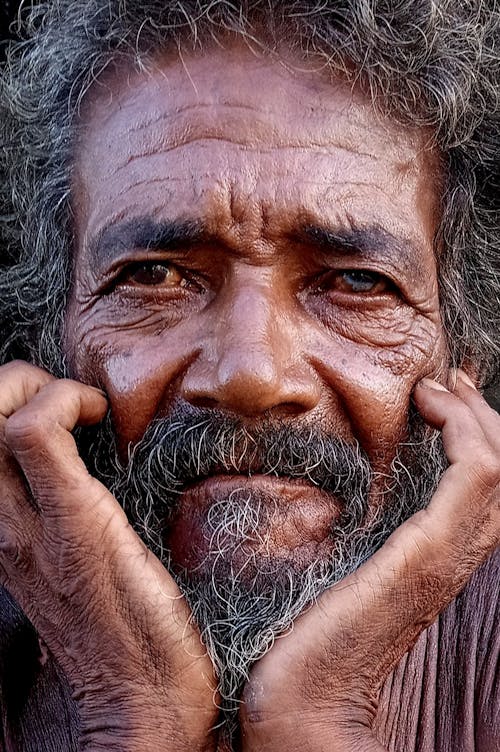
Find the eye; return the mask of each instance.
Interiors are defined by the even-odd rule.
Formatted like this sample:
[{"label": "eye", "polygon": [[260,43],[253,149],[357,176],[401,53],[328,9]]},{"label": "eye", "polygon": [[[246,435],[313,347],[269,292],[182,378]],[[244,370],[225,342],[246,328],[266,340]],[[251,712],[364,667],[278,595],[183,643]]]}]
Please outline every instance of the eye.
[{"label": "eye", "polygon": [[321,288],[324,290],[345,292],[351,294],[380,294],[388,292],[394,289],[392,282],[381,274],[370,271],[355,269],[337,271],[332,274],[328,274],[321,284]]},{"label": "eye", "polygon": [[121,284],[132,284],[140,286],[156,287],[160,286],[165,287],[183,287],[187,285],[188,281],[181,271],[174,265],[167,262],[155,263],[148,263],[142,262],[128,267],[121,276],[120,281]]}]

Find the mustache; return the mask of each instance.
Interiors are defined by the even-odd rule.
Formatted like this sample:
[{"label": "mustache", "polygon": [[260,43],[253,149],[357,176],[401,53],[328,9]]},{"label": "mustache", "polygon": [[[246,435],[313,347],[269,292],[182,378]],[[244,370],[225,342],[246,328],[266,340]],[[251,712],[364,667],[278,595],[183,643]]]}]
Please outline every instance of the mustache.
[{"label": "mustache", "polygon": [[[251,423],[212,409],[195,408],[187,403],[180,402],[173,405],[168,415],[156,419],[150,424],[141,440],[131,447],[127,462],[119,455],[111,413],[100,425],[78,429],[75,436],[80,453],[90,472],[102,482],[120,502],[132,525],[144,542],[166,566],[170,566],[170,553],[165,537],[173,520],[181,508],[182,491],[211,475],[260,473],[278,477],[303,479],[334,495],[341,514],[332,525],[332,539],[335,543],[334,559],[341,562],[351,558],[358,566],[366,557],[366,550],[375,551],[393,530],[412,514],[427,505],[448,462],[439,432],[429,429],[415,409],[410,409],[406,438],[399,444],[390,469],[383,474],[371,468],[368,456],[356,442],[346,442],[318,424],[310,425],[297,417],[278,420],[265,417]],[[215,499],[209,514],[215,533],[223,524],[232,524],[226,517],[232,514],[238,528],[258,510],[261,515],[271,513],[276,500],[246,489],[248,500],[233,492],[229,499]],[[366,542],[360,539],[369,509],[369,495],[375,481],[377,497],[382,500],[373,511]]]},{"label": "mustache", "polygon": [[251,426],[222,412],[212,409],[197,408],[184,403],[176,405],[168,416],[156,419],[150,424],[143,437],[129,452],[127,483],[131,480],[136,470],[140,468],[160,480],[169,493],[180,493],[188,487],[214,475],[242,474],[247,476],[256,474],[304,480],[325,491],[346,499],[356,495],[367,493],[372,479],[371,467],[367,456],[357,443],[348,443],[316,426],[302,424],[295,418],[292,423],[266,418]]}]

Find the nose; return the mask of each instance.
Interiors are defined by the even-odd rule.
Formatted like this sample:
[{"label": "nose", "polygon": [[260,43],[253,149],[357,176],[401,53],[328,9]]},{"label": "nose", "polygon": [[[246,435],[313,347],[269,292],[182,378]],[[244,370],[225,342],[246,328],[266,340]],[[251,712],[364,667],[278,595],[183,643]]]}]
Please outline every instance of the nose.
[{"label": "nose", "polygon": [[271,290],[247,285],[213,313],[212,325],[207,329],[214,334],[203,343],[198,356],[184,376],[181,395],[193,405],[201,407],[214,407],[246,416],[254,416],[270,411],[278,415],[297,415],[311,410],[318,404],[320,397],[320,384],[318,376],[304,359],[300,331],[293,319],[275,300]]}]

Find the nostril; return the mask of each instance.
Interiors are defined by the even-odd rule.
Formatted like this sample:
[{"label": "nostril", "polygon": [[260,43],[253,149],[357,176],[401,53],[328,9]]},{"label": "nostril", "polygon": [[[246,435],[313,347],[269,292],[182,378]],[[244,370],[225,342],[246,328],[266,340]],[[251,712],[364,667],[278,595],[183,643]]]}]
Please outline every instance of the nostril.
[{"label": "nostril", "polygon": [[195,407],[202,408],[208,408],[213,409],[219,406],[218,400],[207,396],[198,396],[192,395],[187,398],[191,405]]},{"label": "nostril", "polygon": [[303,401],[299,399],[297,402],[284,402],[279,404],[279,410],[280,416],[291,417],[296,417],[301,415],[305,412]]},{"label": "nostril", "polygon": [[258,348],[255,343],[246,343],[245,346],[227,348],[218,359],[213,360],[198,358],[186,372],[179,387],[183,398],[192,405],[200,409],[218,409],[237,415],[253,416],[262,414],[268,411],[292,417],[300,415],[316,406],[320,396],[319,383],[312,370],[302,361],[291,366],[280,357],[274,357],[262,347]]}]

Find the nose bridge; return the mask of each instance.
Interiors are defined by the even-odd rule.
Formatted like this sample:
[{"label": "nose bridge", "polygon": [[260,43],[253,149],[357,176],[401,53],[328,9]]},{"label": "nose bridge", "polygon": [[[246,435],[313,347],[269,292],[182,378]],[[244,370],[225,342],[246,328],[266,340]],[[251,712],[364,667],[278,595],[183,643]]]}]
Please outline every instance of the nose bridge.
[{"label": "nose bridge", "polygon": [[255,278],[233,284],[220,301],[216,325],[210,348],[201,353],[199,360],[186,375],[184,393],[187,400],[200,405],[214,405],[237,413],[254,414],[273,409],[299,413],[313,408],[319,399],[315,377],[307,363],[302,359],[287,308],[283,300],[278,300],[278,295],[270,280],[255,274]]},{"label": "nose bridge", "polygon": [[251,377],[253,373],[261,380],[272,382],[287,359],[286,337],[277,338],[277,315],[284,315],[275,310],[276,306],[270,291],[261,284],[242,284],[237,293],[226,308],[220,329],[217,346],[217,363],[218,379],[222,385],[239,374]]}]

